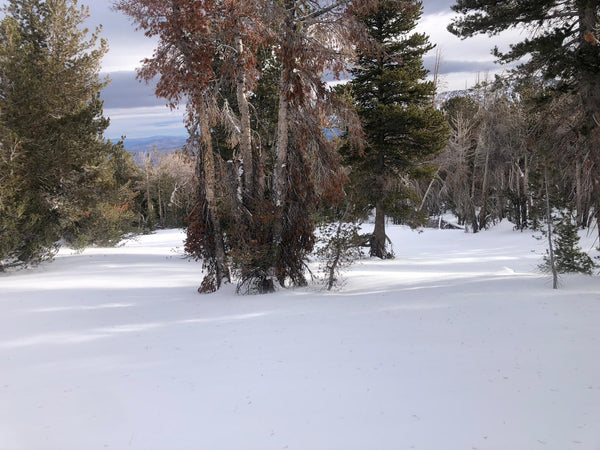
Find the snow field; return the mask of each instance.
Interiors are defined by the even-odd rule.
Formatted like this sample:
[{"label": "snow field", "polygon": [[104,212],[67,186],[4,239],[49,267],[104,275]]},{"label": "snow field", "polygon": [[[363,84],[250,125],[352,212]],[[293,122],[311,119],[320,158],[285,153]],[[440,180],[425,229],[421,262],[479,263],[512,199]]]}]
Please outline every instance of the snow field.
[{"label": "snow field", "polygon": [[[164,231],[137,238],[115,249],[89,249],[80,254],[63,249],[54,263],[0,277],[0,450],[92,450],[97,449],[182,450],[277,449],[320,450],[467,450],[600,449],[600,278],[572,275],[562,277],[562,289],[553,292],[549,279],[538,272],[545,244],[502,224],[490,231],[473,235],[457,231],[425,230],[422,234],[397,226],[389,229],[397,259],[386,261],[367,259],[351,267],[341,288],[329,294],[316,287],[284,290],[265,296],[236,296],[231,285],[211,296],[197,295],[201,266],[182,257],[182,231]],[[591,248],[593,237],[584,238],[583,248]]]}]

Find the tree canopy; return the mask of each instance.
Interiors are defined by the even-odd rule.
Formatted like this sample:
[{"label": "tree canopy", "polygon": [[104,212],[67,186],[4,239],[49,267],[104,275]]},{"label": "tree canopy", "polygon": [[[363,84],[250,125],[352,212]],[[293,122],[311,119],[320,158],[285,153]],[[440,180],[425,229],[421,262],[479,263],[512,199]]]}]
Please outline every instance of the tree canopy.
[{"label": "tree canopy", "polygon": [[[74,243],[88,241],[94,233],[91,228],[109,219],[99,208],[104,202],[106,214],[114,207],[121,208],[130,194],[117,188],[109,163],[109,156],[114,150],[112,144],[103,141],[103,133],[109,122],[103,115],[100,92],[107,82],[99,74],[101,60],[107,49],[107,43],[98,37],[99,29],[90,34],[84,26],[88,13],[87,8],[79,7],[76,0],[10,0],[4,10],[6,15],[0,23],[0,120],[3,131],[0,170],[3,182],[0,191],[0,231],[3,241],[13,243],[2,249],[0,260],[25,263],[35,262],[48,258],[59,239],[66,239]],[[4,240],[11,233],[17,238]]]},{"label": "tree canopy", "polygon": [[573,89],[580,93],[586,107],[600,121],[598,114],[600,110],[600,50],[596,36],[600,11],[600,2],[596,0],[530,0],[524,1],[502,0],[456,0],[453,10],[461,14],[448,27],[449,31],[460,37],[465,38],[484,33],[494,35],[511,28],[521,28],[528,32],[522,41],[512,44],[509,50],[504,52],[495,47],[493,51],[501,63],[520,62],[519,73],[528,76],[541,76],[549,80],[556,80],[565,88]]}]

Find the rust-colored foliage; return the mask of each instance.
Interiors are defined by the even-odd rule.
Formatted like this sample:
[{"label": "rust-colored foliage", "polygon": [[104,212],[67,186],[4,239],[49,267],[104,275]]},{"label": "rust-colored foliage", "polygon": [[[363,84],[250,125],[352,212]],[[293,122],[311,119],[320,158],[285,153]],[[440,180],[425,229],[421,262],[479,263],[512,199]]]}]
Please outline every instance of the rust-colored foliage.
[{"label": "rust-colored foliage", "polygon": [[[287,280],[297,285],[305,284],[304,261],[314,244],[313,212],[319,202],[334,203],[344,198],[343,185],[346,175],[340,164],[336,140],[325,135],[324,130],[338,129],[340,120],[350,125],[349,141],[358,146],[362,143],[360,124],[349,102],[339,101],[323,80],[324,72],[340,77],[354,56],[354,47],[365,39],[364,27],[356,20],[355,13],[376,6],[377,0],[318,1],[314,0],[118,0],[116,7],[134,19],[146,35],[160,38],[153,57],[144,61],[138,77],[147,81],[159,76],[156,93],[172,106],[187,101],[189,129],[195,138],[192,143],[198,155],[197,176],[199,183],[197,205],[190,219],[186,252],[203,261],[208,274],[199,290],[205,292],[217,289],[230,264],[240,282],[240,289],[261,292],[272,291],[274,279],[284,286]],[[262,71],[279,73],[277,84],[278,108],[267,120],[277,116],[277,141],[264,138],[251,124],[258,124],[262,112],[249,102],[262,76]],[[215,128],[218,124],[228,135],[224,138],[218,136]],[[224,161],[220,155],[232,152],[231,161]],[[233,148],[231,152],[219,153],[225,144]],[[225,258],[219,258],[219,247],[225,252]],[[271,58],[258,57],[267,53]]]}]

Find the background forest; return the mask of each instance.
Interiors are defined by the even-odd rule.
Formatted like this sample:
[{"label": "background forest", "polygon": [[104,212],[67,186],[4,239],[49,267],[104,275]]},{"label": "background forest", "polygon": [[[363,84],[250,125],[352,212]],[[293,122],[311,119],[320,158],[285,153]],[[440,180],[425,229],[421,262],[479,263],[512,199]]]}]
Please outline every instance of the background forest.
[{"label": "background forest", "polygon": [[[235,282],[240,292],[272,292],[276,287],[307,284],[306,262],[319,240],[329,288],[335,283],[338,271],[364,252],[381,259],[394,257],[385,232],[386,220],[413,226],[459,226],[475,234],[506,218],[519,230],[545,230],[550,243],[547,267],[551,270],[593,273],[595,265],[577,245],[577,228],[600,228],[599,84],[598,1],[534,1],[535,9],[512,1],[500,9],[494,1],[457,0],[453,9],[459,14],[448,29],[462,38],[518,27],[536,32],[504,53],[495,49],[500,63],[521,62],[507,77],[491,80],[467,91],[441,94],[423,66],[423,55],[434,47],[426,35],[414,31],[421,17],[422,2],[415,0],[324,1],[270,0],[159,1],[121,0],[114,4],[159,45],[139,70],[141,80],[158,80],[156,94],[172,105],[186,105],[189,142],[179,151],[164,154],[159,150],[134,157],[119,143],[103,138],[108,124],[99,95],[109,81],[100,77],[100,63],[108,48],[99,29],[90,32],[83,27],[89,13],[74,0],[9,0],[0,28],[0,271],[50,260],[59,246],[116,245],[124,235],[162,228],[187,227],[186,252],[203,263],[206,273],[199,290],[212,293],[225,282]],[[374,232],[361,236],[360,223],[373,219]],[[446,222],[448,212],[458,218],[455,224]],[[330,85],[327,77],[345,81]]]}]

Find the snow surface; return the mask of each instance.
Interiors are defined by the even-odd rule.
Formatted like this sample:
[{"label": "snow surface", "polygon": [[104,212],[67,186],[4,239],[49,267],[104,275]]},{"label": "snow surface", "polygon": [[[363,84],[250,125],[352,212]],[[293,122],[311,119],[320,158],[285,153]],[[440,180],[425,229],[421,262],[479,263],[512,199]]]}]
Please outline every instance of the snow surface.
[{"label": "snow surface", "polygon": [[[600,449],[600,278],[574,275],[562,276],[562,289],[553,292],[549,278],[536,271],[545,245],[527,233],[514,232],[506,222],[493,230],[474,235],[452,230],[425,230],[422,234],[398,226],[389,229],[397,259],[386,261],[367,259],[351,268],[341,289],[329,294],[316,286],[261,296],[236,296],[232,286],[207,297],[195,293],[201,278],[199,264],[182,258],[182,231],[164,231],[140,237],[114,249],[90,249],[80,253],[63,250],[52,264],[0,277],[0,450],[72,450],[119,449],[160,450],[276,449],[319,450],[465,450]],[[592,246],[592,236],[583,245]]]}]

